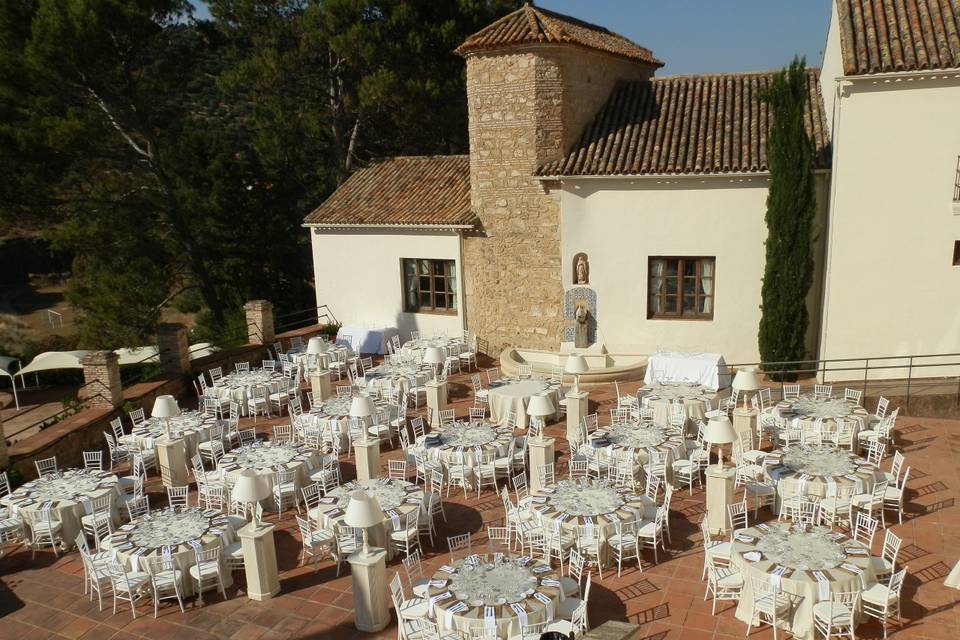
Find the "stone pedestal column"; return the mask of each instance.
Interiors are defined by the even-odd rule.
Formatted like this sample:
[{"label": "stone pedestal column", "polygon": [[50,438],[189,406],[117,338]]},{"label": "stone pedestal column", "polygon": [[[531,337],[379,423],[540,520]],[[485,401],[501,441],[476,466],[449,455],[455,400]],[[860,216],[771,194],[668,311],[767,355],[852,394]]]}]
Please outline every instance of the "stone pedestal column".
[{"label": "stone pedestal column", "polygon": [[355,454],[355,460],[357,480],[366,480],[380,477],[380,452],[379,447],[380,439],[374,438],[367,441],[362,441],[353,443],[353,450]]},{"label": "stone pedestal column", "polygon": [[589,392],[585,391],[578,392],[580,393],[569,392],[565,395],[566,407],[566,436],[569,443],[577,439],[583,417],[589,412]]},{"label": "stone pedestal column", "polygon": [[362,550],[355,552],[348,557],[352,573],[352,588],[354,596],[355,625],[358,630],[369,633],[377,632],[384,629],[390,622],[389,604],[387,598],[388,585],[385,568],[386,553],[384,549],[372,547],[366,555]]},{"label": "stone pedestal column", "polygon": [[119,365],[119,356],[112,351],[91,351],[80,360],[83,370],[85,386],[79,390],[79,399],[91,407],[99,406],[112,408],[119,407],[123,402],[122,386]]},{"label": "stone pedestal column", "polygon": [[189,348],[187,337],[187,329],[185,325],[176,323],[161,323],[157,329],[157,341],[160,365],[165,375],[169,377],[181,377],[191,374]]},{"label": "stone pedestal column", "polygon": [[309,376],[312,390],[314,404],[319,403],[324,401],[331,397],[330,371],[326,369],[310,371]]},{"label": "stone pedestal column", "polygon": [[257,528],[252,522],[237,530],[240,537],[243,551],[248,598],[260,601],[270,599],[280,591],[274,536],[274,524],[261,523]]},{"label": "stone pedestal column", "polygon": [[244,307],[247,325],[248,341],[251,344],[272,345],[275,339],[272,303],[266,300],[254,300],[246,303]]},{"label": "stone pedestal column", "polygon": [[448,386],[446,381],[435,381],[431,380],[425,384],[427,391],[427,405],[430,425],[435,428],[439,426],[439,411],[443,410],[447,408],[447,400]]},{"label": "stone pedestal column", "polygon": [[724,534],[729,530],[727,506],[733,502],[736,467],[729,467],[722,469],[716,465],[709,465],[706,470],[707,485],[706,492],[707,524],[710,532]]},{"label": "stone pedestal column", "polygon": [[758,415],[757,409],[737,408],[733,412],[733,426],[735,431],[739,434],[747,430],[751,435],[751,448],[758,448],[753,444],[755,438]]},{"label": "stone pedestal column", "polygon": [[155,445],[157,461],[160,471],[162,483],[165,487],[186,486],[190,484],[187,468],[186,444],[183,438],[171,440],[164,436],[157,439]]},{"label": "stone pedestal column", "polygon": [[554,445],[555,443],[555,438],[530,438],[528,445],[530,478],[529,485],[531,491],[537,490],[541,487],[539,470],[547,464],[554,463],[555,451]]}]

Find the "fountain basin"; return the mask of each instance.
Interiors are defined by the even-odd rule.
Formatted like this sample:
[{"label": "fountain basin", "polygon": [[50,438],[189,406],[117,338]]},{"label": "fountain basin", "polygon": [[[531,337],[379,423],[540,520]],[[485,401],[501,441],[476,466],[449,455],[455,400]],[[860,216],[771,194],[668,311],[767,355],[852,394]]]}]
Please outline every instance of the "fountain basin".
[{"label": "fountain basin", "polygon": [[[585,357],[591,371],[580,375],[580,387],[589,389],[617,381],[641,381],[644,377],[648,358],[648,354],[632,352],[628,349],[608,349],[604,344],[596,344],[584,349],[574,349],[571,343],[563,343],[559,351],[536,350],[519,347],[508,347],[501,352],[500,359],[501,372],[505,375],[516,375],[521,364],[531,365],[535,373],[547,376],[551,375],[554,367],[563,367],[569,355],[574,352]],[[572,377],[568,373],[564,378],[565,383],[572,383]]]}]

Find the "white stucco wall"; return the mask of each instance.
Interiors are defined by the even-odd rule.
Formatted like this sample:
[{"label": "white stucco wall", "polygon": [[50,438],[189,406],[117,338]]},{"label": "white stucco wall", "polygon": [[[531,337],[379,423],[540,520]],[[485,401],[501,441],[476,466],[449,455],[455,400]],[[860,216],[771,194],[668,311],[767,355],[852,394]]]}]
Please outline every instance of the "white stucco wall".
[{"label": "white stucco wall", "polygon": [[[831,204],[826,289],[823,319],[822,358],[836,358],[953,352],[960,351],[960,267],[951,266],[954,241],[960,239],[960,215],[953,215],[951,201],[960,142],[960,79],[955,72],[945,79],[874,79],[847,84],[838,102],[834,146],[834,190]],[[947,369],[927,369],[920,375],[947,375]],[[888,378],[906,374],[900,370],[885,373]]]},{"label": "white stucco wall", "polygon": [[[462,271],[460,255],[460,235],[454,232],[407,233],[317,232],[310,229],[311,235],[317,303],[328,305],[338,320],[344,324],[390,325],[398,327],[402,341],[408,339],[410,330],[431,332],[445,331],[450,335],[458,335],[463,329],[463,310]],[[456,261],[458,314],[454,315],[406,313],[403,309],[401,262],[403,258],[447,259]]]},{"label": "white stucco wall", "polygon": [[[659,348],[696,352],[720,352],[730,363],[758,361],[757,333],[760,316],[760,291],[765,259],[764,241],[767,234],[764,218],[768,179],[757,176],[740,178],[604,179],[564,180],[561,186],[561,238],[564,287],[571,286],[573,256],[582,251],[589,255],[590,283],[597,291],[598,341],[606,343],[611,351],[651,353]],[[647,296],[648,260],[649,256],[716,256],[715,303],[713,320],[647,320]],[[810,349],[815,352],[819,310],[820,278],[818,274],[810,298],[811,311]],[[818,180],[822,193],[825,180]]]},{"label": "white stucco wall", "polygon": [[[824,105],[824,112],[828,120],[830,134],[832,135],[834,128],[833,118],[835,105],[837,84],[834,79],[843,75],[842,56],[839,28],[839,20],[837,11],[836,2],[831,2],[831,16],[822,59],[820,79],[820,87]],[[815,61],[807,61],[812,64]]]}]

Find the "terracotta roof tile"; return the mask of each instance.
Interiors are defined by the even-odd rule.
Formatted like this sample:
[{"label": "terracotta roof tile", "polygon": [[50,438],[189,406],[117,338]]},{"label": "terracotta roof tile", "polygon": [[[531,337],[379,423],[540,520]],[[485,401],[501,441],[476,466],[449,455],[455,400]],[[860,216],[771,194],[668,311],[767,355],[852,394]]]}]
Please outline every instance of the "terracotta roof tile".
[{"label": "terracotta roof tile", "polygon": [[956,68],[960,67],[960,0],[837,0],[840,38],[844,73],[849,75]]},{"label": "terracotta roof tile", "polygon": [[449,156],[404,156],[381,160],[356,171],[322,204],[305,218],[305,224],[340,225],[346,226],[381,225],[413,226],[436,225],[472,225],[474,220],[470,204],[469,156],[465,155]]},{"label": "terracotta roof tile", "polygon": [[599,26],[527,4],[467,38],[455,51],[461,55],[508,46],[547,43],[563,43],[577,45],[645,62],[660,67],[663,63],[654,57],[651,51],[634,43],[626,38]]},{"label": "terracotta roof tile", "polygon": [[[753,73],[666,77],[622,84],[616,89],[566,157],[542,166],[538,172],[542,176],[583,175],[703,174],[767,171],[766,140],[769,129],[769,107],[757,99],[759,93],[768,86],[776,71]],[[818,70],[810,69],[808,75],[809,107],[806,112],[806,124],[814,142],[817,166],[827,166],[829,139],[818,82]]]}]

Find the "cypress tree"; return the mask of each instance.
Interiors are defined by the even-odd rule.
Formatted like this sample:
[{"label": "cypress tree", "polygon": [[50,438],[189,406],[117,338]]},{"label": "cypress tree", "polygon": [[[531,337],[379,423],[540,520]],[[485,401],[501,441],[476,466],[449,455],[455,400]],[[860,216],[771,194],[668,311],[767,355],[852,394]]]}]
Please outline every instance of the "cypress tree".
[{"label": "cypress tree", "polygon": [[[768,231],[765,268],[762,286],[761,317],[757,344],[764,362],[798,361],[806,357],[805,339],[809,321],[806,298],[813,281],[814,266],[813,249],[816,202],[813,166],[813,146],[804,126],[804,114],[809,92],[807,86],[808,80],[804,58],[795,58],[790,65],[776,74],[771,84],[759,97],[769,106],[772,122],[767,145],[770,180],[765,219]],[[771,367],[776,370],[799,368],[795,365]]]}]

